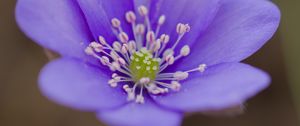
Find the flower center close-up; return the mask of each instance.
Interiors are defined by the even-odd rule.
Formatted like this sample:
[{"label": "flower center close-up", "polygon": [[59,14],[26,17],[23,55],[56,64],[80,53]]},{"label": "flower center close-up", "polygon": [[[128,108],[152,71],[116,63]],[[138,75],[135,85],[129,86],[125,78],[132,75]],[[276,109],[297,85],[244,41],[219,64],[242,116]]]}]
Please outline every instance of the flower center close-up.
[{"label": "flower center close-up", "polygon": [[[178,44],[184,36],[185,34],[189,32],[191,28],[188,24],[178,23],[176,28],[177,38],[175,42],[170,42],[170,36],[166,34],[160,34],[160,29],[167,19],[165,15],[161,15],[158,20],[156,27],[152,27],[148,14],[148,9],[144,6],[140,6],[138,9],[139,14],[143,19],[143,23],[137,23],[137,19],[136,14],[132,11],[128,11],[125,15],[126,20],[132,27],[133,39],[129,38],[129,34],[123,31],[120,20],[116,18],[111,19],[111,23],[113,31],[116,37],[116,41],[110,43],[106,41],[105,36],[99,36],[99,42],[91,42],[85,50],[86,54],[90,55],[100,60],[102,64],[108,67],[112,72],[113,70],[112,78],[108,83],[113,89],[121,85],[128,96],[127,101],[134,101],[137,103],[144,103],[144,90],[151,94],[158,95],[170,92],[170,90],[179,92],[181,85],[179,81],[184,80],[188,77],[190,72],[204,72],[206,68],[206,64],[201,64],[193,69],[182,71],[178,71],[170,73],[165,71],[168,66],[172,65],[181,58],[188,56],[191,50],[189,46],[185,45],[182,47],[178,47]],[[174,51],[176,48],[180,48],[179,55]]]}]

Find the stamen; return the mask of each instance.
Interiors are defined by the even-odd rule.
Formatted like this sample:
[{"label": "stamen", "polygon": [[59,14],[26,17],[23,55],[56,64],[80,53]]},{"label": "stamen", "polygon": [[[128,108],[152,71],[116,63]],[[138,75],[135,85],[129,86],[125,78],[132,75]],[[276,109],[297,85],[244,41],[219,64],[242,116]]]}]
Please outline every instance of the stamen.
[{"label": "stamen", "polygon": [[184,79],[188,78],[189,75],[188,72],[185,72],[179,71],[173,74],[175,75],[173,77],[177,80],[186,80]]},{"label": "stamen", "polygon": [[[156,52],[161,48],[161,43],[159,39],[153,44],[153,52],[157,53]],[[155,57],[156,57],[156,56],[155,55]]]},{"label": "stamen", "polygon": [[120,64],[117,62],[113,62],[110,67],[111,70],[114,71],[115,71],[120,69]]},{"label": "stamen", "polygon": [[130,11],[126,13],[126,18],[127,22],[132,23],[134,23],[136,20],[136,16],[134,12],[132,11]]},{"label": "stamen", "polygon": [[142,24],[138,24],[135,29],[137,35],[137,39],[136,40],[138,49],[142,49],[141,48],[143,45],[143,39],[145,32],[145,26]]},{"label": "stamen", "polygon": [[130,41],[128,45],[129,45],[128,48],[129,46],[129,50],[132,55],[136,50],[136,42],[134,41]]},{"label": "stamen", "polygon": [[206,64],[200,64],[198,70],[202,73],[206,70],[207,66]]},{"label": "stamen", "polygon": [[136,26],[137,32],[139,35],[143,35],[145,32],[145,26],[143,24],[139,24]]},{"label": "stamen", "polygon": [[121,49],[121,53],[123,54],[127,54],[128,50],[128,48],[129,48],[127,44],[123,44],[122,48]]},{"label": "stamen", "polygon": [[147,43],[146,46],[147,47],[151,46],[152,42],[153,44],[156,38],[155,35],[153,31],[151,31],[147,33],[146,38]]},{"label": "stamen", "polygon": [[187,28],[186,25],[185,25],[181,23],[180,23],[178,24],[177,25],[177,29],[176,30],[179,35],[183,34],[187,32]]},{"label": "stamen", "polygon": [[161,15],[159,18],[158,23],[159,26],[163,25],[166,19],[165,15]]},{"label": "stamen", "polygon": [[123,66],[127,65],[126,64],[126,61],[122,58],[118,58],[119,63]]},{"label": "stamen", "polygon": [[150,21],[148,17],[148,9],[144,6],[143,5],[139,7],[138,10],[140,15],[145,18],[145,23],[147,27],[148,31],[151,31],[151,26]]},{"label": "stamen", "polygon": [[144,78],[141,78],[139,82],[141,83],[139,84],[144,84],[142,85],[147,84],[150,82],[150,78],[146,77],[142,77]]},{"label": "stamen", "polygon": [[166,55],[165,61],[166,61],[168,65],[172,65],[174,62],[174,56],[170,54],[167,56]]},{"label": "stamen", "polygon": [[174,50],[178,44],[185,34],[185,33],[190,31],[190,26],[188,24],[184,24],[180,23],[177,25],[177,32],[179,36],[178,37],[175,43],[172,47],[171,49]]},{"label": "stamen", "polygon": [[207,69],[207,65],[205,64],[201,64],[196,68],[191,70],[185,71],[189,73],[192,72],[198,71],[202,73]]},{"label": "stamen", "polygon": [[180,54],[180,55],[185,56],[189,55],[190,51],[190,47],[187,45],[186,45],[181,49]]},{"label": "stamen", "polygon": [[187,45],[185,45],[185,46],[181,48],[180,55],[179,55],[175,57],[175,61],[179,60],[179,59],[188,55],[189,55],[190,51],[190,47]]},{"label": "stamen", "polygon": [[110,86],[114,88],[117,87],[118,84],[114,81],[116,80],[110,80],[108,83]]},{"label": "stamen", "polygon": [[92,47],[95,51],[99,53],[99,52],[103,51],[103,46],[100,44],[96,42],[92,42],[90,45],[90,47]]},{"label": "stamen", "polygon": [[174,50],[172,49],[166,49],[163,54],[163,57],[165,57],[169,55],[174,55]]},{"label": "stamen", "polygon": [[161,27],[165,22],[166,18],[165,15],[161,15],[158,20],[158,23],[155,34],[157,36],[159,33]]},{"label": "stamen", "polygon": [[110,70],[114,72],[111,77],[113,78],[108,81],[109,86],[113,88],[118,87],[120,83],[127,83],[122,87],[127,94],[127,100],[142,104],[146,101],[143,95],[143,90],[155,95],[168,93],[170,89],[175,91],[179,91],[181,87],[180,81],[187,79],[190,73],[198,71],[203,72],[207,69],[207,64],[201,64],[196,68],[185,71],[178,71],[174,73],[162,73],[169,66],[175,63],[176,61],[189,55],[191,51],[190,47],[187,45],[181,47],[179,54],[173,55],[175,54],[174,50],[186,33],[190,31],[190,26],[187,24],[178,23],[176,27],[176,31],[178,35],[176,41],[171,43],[172,44],[171,48],[166,49],[168,43],[170,43],[170,36],[166,34],[159,34],[162,25],[165,24],[166,19],[166,15],[161,15],[157,21],[157,25],[154,32],[152,29],[149,17],[149,10],[144,6],[138,7],[138,12],[143,18],[143,22],[137,22],[136,14],[132,11],[126,12],[125,16],[126,22],[131,23],[134,39],[129,38],[128,34],[122,30],[121,21],[116,18],[112,18],[111,22],[112,30],[116,39],[111,42],[107,42],[104,37],[100,35],[98,39],[99,43],[95,41],[91,42],[85,49],[85,53],[99,60],[103,66],[107,66]]},{"label": "stamen", "polygon": [[160,38],[161,42],[165,44],[167,44],[168,43],[170,39],[169,35],[163,34],[162,34]]},{"label": "stamen", "polygon": [[114,17],[111,21],[113,27],[118,29],[119,28],[120,28],[121,23],[119,19],[115,18]]},{"label": "stamen", "polygon": [[116,41],[113,43],[113,49],[118,52],[122,51],[121,50],[121,46],[122,47],[120,43]]},{"label": "stamen", "polygon": [[172,81],[171,84],[171,88],[176,91],[179,91],[181,87],[181,84],[177,81]]},{"label": "stamen", "polygon": [[160,36],[160,39],[162,43],[163,44],[161,49],[159,51],[157,55],[159,56],[164,50],[166,46],[170,39],[169,35],[163,34]]},{"label": "stamen", "polygon": [[143,16],[147,16],[148,14],[148,9],[144,6],[143,5],[139,7],[138,10],[140,15]]},{"label": "stamen", "polygon": [[128,97],[127,95],[127,100],[130,101],[134,100],[135,98],[135,89],[137,84],[135,84],[132,90],[129,86],[130,85],[124,85],[123,88],[127,93]]},{"label": "stamen", "polygon": [[119,38],[122,43],[127,43],[129,41],[129,37],[128,36],[125,32],[122,32],[119,34]]},{"label": "stamen", "polygon": [[144,98],[142,94],[138,95],[137,95],[136,99],[136,103],[143,104],[144,102]]},{"label": "stamen", "polygon": [[116,53],[113,51],[111,51],[109,56],[115,61],[117,61],[118,60],[120,56]]},{"label": "stamen", "polygon": [[104,37],[103,36],[99,36],[99,40],[101,44],[106,45],[107,45],[107,43]]},{"label": "stamen", "polygon": [[105,66],[110,64],[110,61],[108,57],[104,56],[102,56],[100,60],[103,65],[105,65]]},{"label": "stamen", "polygon": [[93,48],[89,46],[87,48],[86,46],[85,53],[88,55],[94,55],[95,53]]}]

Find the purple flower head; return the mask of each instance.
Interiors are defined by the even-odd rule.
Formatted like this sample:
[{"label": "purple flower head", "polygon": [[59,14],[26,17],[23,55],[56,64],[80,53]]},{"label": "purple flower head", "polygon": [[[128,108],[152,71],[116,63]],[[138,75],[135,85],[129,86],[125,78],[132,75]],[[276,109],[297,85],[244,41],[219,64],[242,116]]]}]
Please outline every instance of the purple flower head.
[{"label": "purple flower head", "polygon": [[240,62],[254,53],[268,41],[277,29],[280,19],[280,13],[277,7],[267,0],[140,0],[18,0],[16,14],[18,24],[25,33],[39,44],[60,54],[61,58],[51,62],[42,69],[39,79],[40,88],[46,97],[60,104],[77,109],[96,112],[98,118],[111,125],[142,126],[169,126],[180,125],[184,112],[198,112],[217,111],[241,105],[248,99],[267,87],[270,81],[269,75],[258,69]]}]

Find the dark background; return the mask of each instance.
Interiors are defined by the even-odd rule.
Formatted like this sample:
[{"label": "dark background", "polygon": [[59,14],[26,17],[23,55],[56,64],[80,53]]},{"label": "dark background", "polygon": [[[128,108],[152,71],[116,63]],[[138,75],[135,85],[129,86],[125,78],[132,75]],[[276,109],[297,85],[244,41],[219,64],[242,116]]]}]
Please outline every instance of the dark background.
[{"label": "dark background", "polygon": [[[0,40],[1,44],[0,49],[0,126],[99,126],[103,125],[95,117],[92,113],[85,113],[63,107],[56,104],[50,101],[41,95],[36,82],[39,71],[48,61],[46,57],[43,53],[43,49],[35,44],[22,33],[18,28],[15,22],[14,15],[15,0],[0,0]],[[200,125],[205,126],[299,126],[297,112],[300,99],[300,88],[299,77],[300,73],[299,58],[300,51],[299,27],[300,19],[298,15],[300,11],[299,6],[300,1],[294,0],[276,0],[275,3],[279,5],[283,13],[283,20],[280,29],[276,34],[276,36],[257,53],[245,61],[270,73],[273,79],[272,85],[267,89],[249,101],[246,105],[247,108],[245,114],[235,117],[209,117],[198,114],[194,114],[186,117],[183,123],[184,126],[196,126]]]}]

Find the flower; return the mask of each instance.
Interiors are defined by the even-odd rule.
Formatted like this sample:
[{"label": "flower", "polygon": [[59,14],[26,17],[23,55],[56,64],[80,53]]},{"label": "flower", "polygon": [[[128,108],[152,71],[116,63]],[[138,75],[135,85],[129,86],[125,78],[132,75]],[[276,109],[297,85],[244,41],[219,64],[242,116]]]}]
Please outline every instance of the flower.
[{"label": "flower", "polygon": [[17,22],[25,33],[43,47],[58,52],[62,57],[49,63],[41,71],[39,79],[40,88],[45,96],[58,103],[76,109],[96,112],[98,118],[111,125],[147,125],[168,126],[179,125],[185,112],[202,112],[223,110],[237,105],[241,105],[248,99],[267,87],[270,80],[268,74],[251,66],[240,62],[250,56],[265,44],[273,35],[279,25],[280,13],[277,7],[269,1],[265,0],[175,0],[155,0],[151,1],[145,0],[25,0],[18,0],[16,11]]}]

